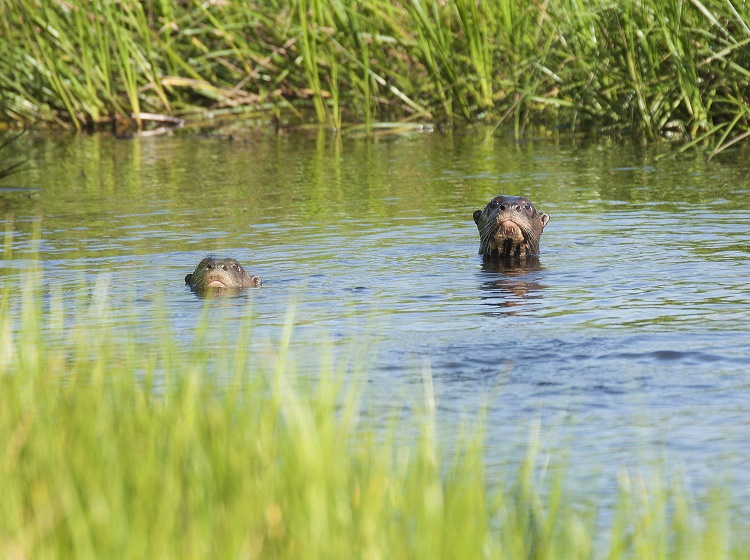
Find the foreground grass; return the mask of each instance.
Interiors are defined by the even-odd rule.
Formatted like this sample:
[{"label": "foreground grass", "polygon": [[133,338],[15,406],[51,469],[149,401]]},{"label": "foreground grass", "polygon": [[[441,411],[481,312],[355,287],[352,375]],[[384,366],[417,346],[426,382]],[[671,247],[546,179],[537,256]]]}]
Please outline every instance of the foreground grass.
[{"label": "foreground grass", "polygon": [[59,299],[52,297],[42,312],[37,273],[31,271],[19,297],[11,295],[17,286],[5,285],[0,314],[0,548],[3,558],[260,558],[666,558],[741,558],[740,529],[721,500],[698,511],[685,492],[661,485],[659,479],[643,480],[624,475],[615,508],[599,506],[586,496],[563,497],[563,474],[539,471],[533,442],[516,474],[491,485],[484,467],[482,428],[467,434],[456,450],[444,451],[437,435],[428,382],[424,410],[410,421],[395,417],[388,429],[375,429],[360,411],[362,397],[356,382],[346,381],[328,358],[321,359],[320,379],[311,384],[296,379],[289,360],[292,320],[279,342],[259,361],[246,354],[252,329],[242,331],[233,355],[211,353],[200,326],[189,349],[176,344],[162,324],[162,338],[151,346],[136,342],[136,334],[87,325],[107,312],[102,299],[75,309],[75,317],[66,317]]},{"label": "foreground grass", "polygon": [[43,0],[0,0],[4,17],[0,24],[0,88],[0,119],[7,121],[44,121],[85,126],[133,116],[139,126],[148,113],[186,116],[211,115],[272,115],[280,121],[312,118],[338,128],[348,122],[400,121],[441,122],[466,121],[510,124],[519,137],[528,125],[636,131],[647,140],[668,135],[692,141],[708,139],[716,152],[750,135],[750,7],[748,3],[719,0],[647,0],[620,2],[559,0],[553,2],[436,0],[309,0],[110,2]]}]

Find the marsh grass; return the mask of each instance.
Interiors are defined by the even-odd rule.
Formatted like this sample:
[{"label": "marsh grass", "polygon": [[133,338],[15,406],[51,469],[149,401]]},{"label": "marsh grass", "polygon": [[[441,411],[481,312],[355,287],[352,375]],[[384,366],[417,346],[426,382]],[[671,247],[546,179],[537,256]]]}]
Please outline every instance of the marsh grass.
[{"label": "marsh grass", "polygon": [[[467,421],[459,441],[446,450],[438,428],[440,413],[432,395],[430,369],[424,368],[423,397],[406,404],[414,411],[406,418],[395,409],[385,428],[368,413],[364,361],[338,365],[331,348],[321,356],[318,374],[310,378],[295,371],[294,315],[291,309],[279,338],[255,355],[251,317],[233,336],[232,352],[214,352],[210,342],[207,316],[198,321],[191,344],[176,342],[164,313],[156,313],[148,326],[134,316],[126,329],[110,327],[107,286],[99,286],[72,308],[53,287],[43,287],[42,264],[26,258],[21,277],[4,275],[0,314],[0,557],[144,558],[355,558],[654,558],[707,559],[744,557],[743,523],[734,521],[725,492],[698,503],[668,475],[623,471],[614,505],[601,505],[595,492],[571,495],[565,488],[564,455],[539,450],[539,426],[532,428],[527,454],[516,467],[488,473],[483,414]],[[12,264],[10,233],[6,235],[5,265]],[[137,337],[144,329],[159,335],[147,343]]]},{"label": "marsh grass", "polygon": [[267,113],[283,123],[312,120],[338,128],[348,123],[409,121],[511,123],[517,137],[528,128],[631,131],[651,140],[666,136],[711,147],[712,155],[747,137],[750,126],[750,8],[747,3],[722,0],[650,0],[622,2],[563,0],[552,2],[438,0],[266,0],[259,2],[206,2],[92,3],[51,0],[0,0],[3,11],[0,68],[3,119],[10,122],[53,121],[64,125],[97,126],[116,117],[138,119],[142,112],[198,116],[207,113]]}]

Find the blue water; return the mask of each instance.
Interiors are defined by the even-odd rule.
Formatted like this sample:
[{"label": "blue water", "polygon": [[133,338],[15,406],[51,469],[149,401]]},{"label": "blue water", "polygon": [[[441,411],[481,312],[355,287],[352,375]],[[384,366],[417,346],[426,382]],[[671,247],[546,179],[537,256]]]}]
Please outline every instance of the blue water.
[{"label": "blue water", "polygon": [[[681,473],[699,488],[728,478],[739,501],[750,497],[750,207],[749,156],[744,152],[725,153],[722,159],[706,163],[699,154],[658,159],[670,149],[665,146],[640,147],[603,140],[550,140],[516,143],[469,133],[381,136],[371,141],[319,134],[251,135],[244,141],[191,135],[123,141],[101,136],[67,137],[31,136],[23,150],[31,159],[25,172],[0,184],[0,202],[14,231],[15,261],[4,260],[1,282],[19,283],[27,266],[35,222],[39,224],[45,287],[72,308],[100,297],[111,311],[105,318],[88,318],[132,327],[134,300],[140,338],[158,339],[153,309],[164,305],[170,328],[181,344],[191,345],[197,318],[209,307],[217,352],[230,341],[246,316],[252,315],[254,348],[260,351],[278,341],[287,313],[294,308],[293,352],[299,372],[315,376],[323,349],[333,344],[344,369],[352,355],[366,356],[366,407],[376,413],[419,409],[426,375],[432,378],[439,427],[448,442],[485,407],[489,464],[517,462],[536,423],[543,449],[565,447],[569,472],[581,485],[615,480],[621,470],[655,462]],[[477,254],[478,236],[471,214],[497,194],[526,195],[552,217],[542,238],[540,268],[510,272],[485,265]],[[230,298],[201,299],[187,289],[182,280],[206,254],[233,256],[264,279],[264,287]]]}]

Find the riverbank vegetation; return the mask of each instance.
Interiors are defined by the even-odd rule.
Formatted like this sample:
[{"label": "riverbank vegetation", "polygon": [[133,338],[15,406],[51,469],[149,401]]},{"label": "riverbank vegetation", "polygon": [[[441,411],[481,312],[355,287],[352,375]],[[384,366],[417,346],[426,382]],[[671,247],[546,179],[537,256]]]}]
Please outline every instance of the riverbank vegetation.
[{"label": "riverbank vegetation", "polygon": [[395,410],[386,427],[370,420],[359,376],[366,366],[343,367],[324,355],[318,375],[310,379],[294,373],[292,315],[279,340],[253,357],[251,320],[247,322],[231,352],[215,352],[206,341],[207,325],[197,326],[191,344],[177,341],[164,318],[153,317],[158,340],[138,341],[139,322],[107,321],[106,290],[96,288],[72,308],[59,292],[41,289],[39,265],[25,259],[23,279],[5,275],[0,312],[0,554],[5,558],[268,558],[533,558],[537,559],[634,558],[739,558],[745,555],[742,529],[725,499],[697,499],[664,476],[622,472],[619,489],[602,495],[592,491],[570,495],[558,456],[541,457],[532,437],[526,458],[489,472],[484,457],[486,445],[480,417],[467,421],[465,436],[445,447],[436,428],[440,413],[431,396],[429,376],[425,376],[424,394],[406,417]]},{"label": "riverbank vegetation", "polygon": [[347,123],[414,122],[438,124],[477,123],[510,126],[518,137],[530,126],[570,130],[634,131],[648,140],[670,135],[689,142],[708,139],[716,150],[750,136],[750,5],[729,0],[649,0],[618,2],[472,0],[310,0],[107,2],[48,0],[2,0],[0,76],[2,120],[11,123],[47,122],[76,127],[98,126],[116,119],[141,121],[165,116],[192,119],[236,115],[288,122],[316,122],[339,128]]}]

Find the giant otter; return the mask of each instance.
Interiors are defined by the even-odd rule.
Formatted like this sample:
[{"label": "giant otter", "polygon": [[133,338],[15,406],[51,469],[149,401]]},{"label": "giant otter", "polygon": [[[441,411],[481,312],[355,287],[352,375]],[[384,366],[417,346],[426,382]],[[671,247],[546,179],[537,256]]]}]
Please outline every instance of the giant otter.
[{"label": "giant otter", "polygon": [[492,199],[483,210],[477,210],[472,214],[479,231],[480,239],[479,253],[487,258],[500,257],[505,259],[533,257],[539,253],[539,240],[543,230],[549,220],[549,215],[545,213],[539,213],[530,201],[524,197],[520,197],[500,195]]},{"label": "giant otter", "polygon": [[199,292],[215,288],[237,290],[252,287],[259,287],[263,280],[258,276],[248,274],[239,262],[232,258],[220,259],[212,257],[205,257],[198,265],[193,273],[186,275],[185,282],[192,290]]}]

